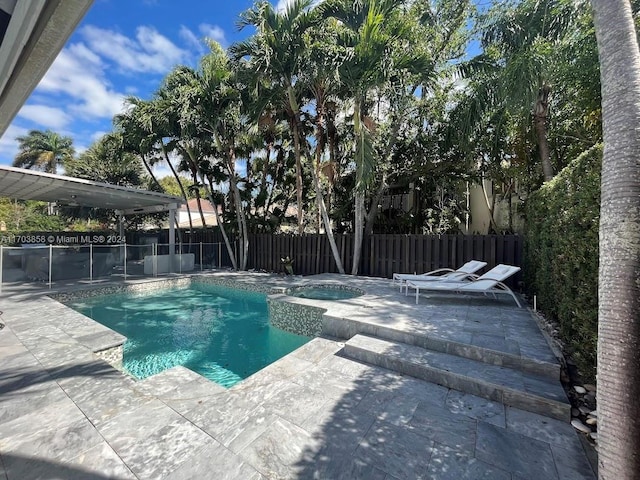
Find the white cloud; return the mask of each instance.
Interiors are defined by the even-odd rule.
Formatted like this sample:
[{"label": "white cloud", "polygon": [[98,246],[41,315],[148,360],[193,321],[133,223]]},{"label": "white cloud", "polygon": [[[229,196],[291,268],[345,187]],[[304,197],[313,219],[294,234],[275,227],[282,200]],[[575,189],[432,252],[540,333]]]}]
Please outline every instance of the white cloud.
[{"label": "white cloud", "polygon": [[207,50],[204,39],[207,38],[215,41],[225,48],[228,46],[228,42],[226,38],[225,32],[220,26],[203,23],[197,27],[202,37],[199,37],[190,29],[182,24],[179,33],[180,36],[189,47],[202,54]]},{"label": "white cloud", "polygon": [[[178,63],[190,59],[191,52],[178,47],[152,27],[141,26],[136,31],[135,36],[130,38],[118,32],[93,26],[85,26],[80,31],[80,40],[69,45],[62,50],[30,98],[30,104],[23,107],[14,123],[19,126],[11,125],[0,141],[0,163],[11,163],[18,149],[15,137],[27,133],[27,129],[52,129],[73,138],[78,154],[109,128],[108,122],[115,115],[125,110],[123,102],[127,94],[139,94],[140,89],[157,87],[158,77],[166,73]],[[121,75],[126,75],[126,83],[112,83],[122,81]]]},{"label": "white cloud", "polygon": [[0,164],[11,164],[18,152],[18,144],[16,140],[17,137],[26,135],[28,133],[28,129],[11,124],[0,139]]},{"label": "white cloud", "polygon": [[84,144],[77,144],[75,145],[74,146],[75,154],[78,155],[80,155],[85,152],[88,148],[88,146]]},{"label": "white cloud", "polygon": [[216,25],[204,24],[200,24],[199,27],[200,32],[206,37],[216,41],[222,46],[226,48],[229,45],[226,39],[224,30],[220,27]]},{"label": "white cloud", "polygon": [[281,12],[285,10],[286,10],[287,6],[293,1],[291,0],[279,0],[275,8],[277,12],[278,11]]},{"label": "white cloud", "polygon": [[18,114],[19,117],[32,121],[47,128],[58,130],[64,129],[72,120],[70,116],[60,108],[43,105],[26,105],[21,108]]},{"label": "white cloud", "polygon": [[68,48],[69,52],[81,62],[84,64],[87,64],[94,68],[103,68],[104,66],[100,56],[88,48],[85,44],[81,43],[77,43],[75,44],[71,44]]},{"label": "white cloud", "polygon": [[184,40],[187,45],[193,48],[199,52],[202,52],[204,49],[203,44],[197,36],[187,26],[181,25],[179,32],[180,37]]},{"label": "white cloud", "polygon": [[[293,0],[279,0],[275,7],[275,11],[281,12],[285,11],[289,4],[293,3]],[[318,4],[320,0],[314,0],[311,5],[314,6]]]},{"label": "white cloud", "polygon": [[88,118],[110,118],[115,114],[122,110],[123,95],[113,90],[105,78],[101,68],[86,62],[86,58],[82,55],[78,56],[73,49],[65,49],[59,55],[48,72],[38,86],[39,92],[63,93],[71,97],[72,101],[69,106],[69,110]]},{"label": "white cloud", "polygon": [[161,34],[153,27],[141,26],[137,28],[135,40],[115,31],[88,25],[80,31],[92,51],[112,61],[125,72],[166,73],[174,66],[188,59],[188,52],[178,47],[166,37]]},{"label": "white cloud", "polygon": [[91,140],[94,142],[98,140],[108,133],[110,133],[106,131],[96,131],[90,135]]}]

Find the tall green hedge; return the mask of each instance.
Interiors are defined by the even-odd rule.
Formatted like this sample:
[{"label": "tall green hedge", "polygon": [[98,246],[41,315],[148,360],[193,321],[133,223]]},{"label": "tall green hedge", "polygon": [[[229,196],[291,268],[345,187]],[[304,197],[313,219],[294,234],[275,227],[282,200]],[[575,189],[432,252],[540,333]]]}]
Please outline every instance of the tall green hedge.
[{"label": "tall green hedge", "polygon": [[529,197],[526,205],[525,284],[530,295],[536,295],[539,309],[559,322],[561,339],[568,348],[583,376],[591,380],[595,379],[596,363],[597,327],[598,237],[600,200],[600,177],[603,147],[599,145],[583,153],[553,179]]}]

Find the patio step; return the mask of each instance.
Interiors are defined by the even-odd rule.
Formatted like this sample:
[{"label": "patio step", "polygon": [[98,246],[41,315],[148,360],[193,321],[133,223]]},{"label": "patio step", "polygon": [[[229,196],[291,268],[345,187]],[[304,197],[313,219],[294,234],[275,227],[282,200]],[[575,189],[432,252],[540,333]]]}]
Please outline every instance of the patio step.
[{"label": "patio step", "polygon": [[570,417],[570,405],[560,382],[545,377],[514,369],[493,365],[463,357],[430,350],[417,346],[358,334],[346,342],[342,353],[349,358],[385,368],[464,392],[553,418],[568,421]]},{"label": "patio step", "polygon": [[347,340],[358,334],[379,338],[393,342],[398,342],[423,348],[427,350],[449,354],[454,356],[463,357],[492,365],[515,369],[535,375],[546,377],[553,381],[560,379],[560,363],[542,360],[470,344],[457,342],[452,340],[428,333],[413,331],[401,330],[393,327],[374,324],[325,314],[323,318],[323,334]]}]

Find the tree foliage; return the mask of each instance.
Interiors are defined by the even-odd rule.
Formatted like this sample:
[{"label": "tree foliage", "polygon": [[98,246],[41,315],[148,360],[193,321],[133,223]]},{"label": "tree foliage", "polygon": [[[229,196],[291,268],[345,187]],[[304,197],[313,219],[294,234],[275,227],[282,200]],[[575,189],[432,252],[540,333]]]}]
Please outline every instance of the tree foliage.
[{"label": "tree foliage", "polygon": [[65,163],[65,173],[70,176],[87,179],[104,183],[108,183],[121,186],[136,187],[146,186],[142,165],[138,157],[124,150],[121,140],[117,134],[109,134],[102,137],[76,158],[69,159]]},{"label": "tree foliage", "polygon": [[13,166],[23,168],[40,170],[51,173],[56,173],[58,165],[63,165],[66,161],[71,159],[74,155],[73,140],[69,137],[62,136],[49,130],[43,132],[38,130],[32,130],[27,135],[18,137],[19,151],[13,163]]}]

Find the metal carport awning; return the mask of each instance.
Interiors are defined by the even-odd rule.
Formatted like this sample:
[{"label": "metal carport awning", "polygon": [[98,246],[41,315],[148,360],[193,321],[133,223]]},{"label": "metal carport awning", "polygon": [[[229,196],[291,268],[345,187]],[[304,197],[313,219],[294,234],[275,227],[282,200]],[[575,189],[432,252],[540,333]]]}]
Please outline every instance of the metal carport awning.
[{"label": "metal carport awning", "polygon": [[62,205],[81,206],[112,209],[124,214],[142,213],[174,210],[185,201],[181,198],[155,192],[48,173],[0,165],[0,196],[26,200],[37,200],[57,203]]},{"label": "metal carport awning", "polygon": [[181,198],[156,192],[120,186],[60,175],[0,165],[0,196],[24,200],[37,200],[49,202],[55,202],[61,205],[113,209],[121,216],[133,214],[161,212],[169,211],[169,244],[175,244],[175,213],[178,207],[185,201]]}]

